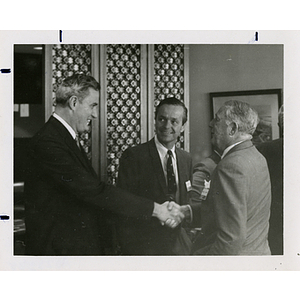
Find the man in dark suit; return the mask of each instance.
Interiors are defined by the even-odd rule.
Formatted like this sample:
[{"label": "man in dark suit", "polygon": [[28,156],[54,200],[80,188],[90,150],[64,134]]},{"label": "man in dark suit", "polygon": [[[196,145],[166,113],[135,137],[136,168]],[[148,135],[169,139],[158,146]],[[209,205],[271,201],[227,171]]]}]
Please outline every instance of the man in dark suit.
[{"label": "man in dark suit", "polygon": [[[142,196],[151,199],[161,199],[162,202],[171,200],[173,205],[177,207],[181,206],[180,210],[184,213],[186,221],[184,226],[196,226],[197,217],[199,214],[199,203],[188,203],[188,191],[191,185],[192,167],[192,159],[188,153],[176,147],[175,144],[180,134],[184,129],[184,125],[187,120],[187,109],[182,102],[174,98],[167,98],[159,103],[156,109],[155,116],[155,128],[156,134],[154,138],[143,144],[127,149],[123,154],[120,162],[117,186],[121,187],[138,196]],[[123,254],[130,255],[164,255],[189,254],[191,243],[185,230],[180,226],[175,229],[171,229],[164,226],[157,220],[152,219],[150,223],[146,223],[141,220],[134,220],[131,218],[122,218],[119,223],[118,230],[120,241],[121,250]],[[168,159],[172,164],[173,177],[168,176]]]},{"label": "man in dark suit", "polygon": [[78,141],[78,135],[90,129],[90,123],[92,119],[97,117],[97,107],[99,103],[99,84],[93,77],[80,74],[76,74],[64,80],[57,91],[55,112],[39,132],[33,137],[29,153],[29,166],[27,179],[25,183],[26,200],[25,213],[26,232],[27,236],[26,247],[26,253],[30,255],[98,255],[105,254],[105,249],[108,236],[107,217],[112,213],[143,220],[147,223],[154,217],[172,227],[176,227],[184,215],[175,208],[172,212],[167,209],[168,202],[163,204],[153,203],[157,200],[162,203],[161,199],[150,200],[130,194],[114,187],[107,185],[99,180]]},{"label": "man in dark suit", "polygon": [[278,124],[280,131],[281,137],[277,139],[267,142],[262,143],[257,146],[257,149],[263,154],[267,161],[270,174],[271,183],[271,187],[272,201],[271,206],[270,225],[268,237],[270,247],[272,255],[283,255],[283,106],[279,109],[278,120]]},{"label": "man in dark suit", "polygon": [[197,250],[195,254],[206,255],[270,255],[270,249],[268,243],[268,235],[271,199],[270,179],[267,164],[265,159],[252,144],[251,139],[258,122],[258,115],[248,104],[237,101],[228,101],[220,108],[210,125],[212,132],[212,143],[216,148],[218,153],[222,153],[221,159],[211,177],[211,185],[207,200],[211,207],[211,213],[203,217],[203,232],[207,240],[201,249]]}]

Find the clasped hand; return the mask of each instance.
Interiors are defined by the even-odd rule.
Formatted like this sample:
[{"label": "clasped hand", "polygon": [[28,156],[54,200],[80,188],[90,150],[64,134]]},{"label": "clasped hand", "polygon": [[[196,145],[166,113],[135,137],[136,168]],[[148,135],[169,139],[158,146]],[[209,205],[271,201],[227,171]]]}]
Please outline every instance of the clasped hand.
[{"label": "clasped hand", "polygon": [[175,228],[176,227],[181,223],[185,216],[184,215],[181,211],[179,205],[172,201],[172,202],[167,201],[162,204],[161,205],[157,204],[157,208],[155,216],[159,219],[162,225],[165,225],[171,228]]}]

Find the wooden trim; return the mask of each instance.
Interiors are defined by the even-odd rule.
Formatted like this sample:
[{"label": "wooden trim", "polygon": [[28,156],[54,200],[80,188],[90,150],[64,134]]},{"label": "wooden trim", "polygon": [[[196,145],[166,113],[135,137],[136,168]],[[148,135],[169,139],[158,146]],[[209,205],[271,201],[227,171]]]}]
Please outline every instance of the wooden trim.
[{"label": "wooden trim", "polygon": [[100,94],[99,117],[99,156],[100,161],[99,166],[99,175],[101,180],[105,182],[107,181],[107,171],[106,173],[107,167],[107,141],[106,143],[107,137],[107,97],[106,88],[107,84],[106,75],[106,45],[101,44],[100,47],[100,79],[99,77],[101,87]]},{"label": "wooden trim", "polygon": [[147,45],[141,45],[141,98],[140,96],[141,104],[141,108],[140,106],[141,112],[141,120],[140,118],[141,124],[141,143],[145,143],[148,139],[147,132],[148,128],[147,103],[147,52]]},{"label": "wooden trim", "polygon": [[53,110],[53,104],[52,87],[53,89],[52,80],[52,45],[49,44],[44,46],[44,52],[45,56],[44,65],[44,88],[45,86],[44,94],[44,98],[45,118],[45,122],[47,121],[52,114]]},{"label": "wooden trim", "polygon": [[147,140],[150,140],[154,135],[154,45],[152,44],[148,46],[148,104],[147,102],[148,110],[148,133]]},{"label": "wooden trim", "polygon": [[[184,45],[184,101],[185,105],[188,109],[189,112],[190,104],[189,106],[190,101],[189,96],[189,45]],[[190,119],[188,115],[188,119],[185,126],[184,137],[184,148],[188,153],[190,150]]]},{"label": "wooden trim", "polygon": [[[100,171],[100,143],[99,139],[100,133],[99,135],[100,129],[100,120],[99,122],[100,114],[100,104],[98,107],[98,118],[93,120],[92,123],[92,138],[91,143],[92,143],[91,147],[92,157],[91,159],[92,165],[97,174],[99,175]],[[92,45],[91,52],[91,73],[94,78],[99,82],[100,74],[100,46],[98,45]]]}]

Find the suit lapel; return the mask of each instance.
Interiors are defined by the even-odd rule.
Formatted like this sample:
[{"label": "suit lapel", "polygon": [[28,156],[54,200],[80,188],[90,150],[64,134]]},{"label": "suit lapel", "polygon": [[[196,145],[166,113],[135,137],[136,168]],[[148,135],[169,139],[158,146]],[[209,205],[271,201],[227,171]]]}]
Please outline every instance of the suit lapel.
[{"label": "suit lapel", "polygon": [[186,197],[186,188],[185,186],[186,174],[188,174],[187,165],[185,160],[181,152],[176,148],[175,149],[177,161],[178,174],[179,184],[179,188],[180,196],[179,198],[181,202],[181,199],[185,199]]},{"label": "suit lapel", "polygon": [[83,150],[78,147],[76,143],[73,139],[71,135],[65,137],[65,142],[67,145],[72,151],[76,156],[83,166],[90,171],[90,164],[86,155]]},{"label": "suit lapel", "polygon": [[70,149],[84,167],[90,172],[95,173],[91,166],[91,165],[83,150],[82,148],[82,150],[77,146],[76,142],[73,138],[69,132],[62,123],[52,116],[51,116],[49,120],[52,123],[63,138],[65,143]]},{"label": "suit lapel", "polygon": [[97,177],[97,175],[94,169],[93,168],[91,163],[87,156],[87,155],[84,150],[82,146],[80,144],[80,148],[82,156],[83,156],[86,163],[86,165],[92,174],[96,177]]},{"label": "suit lapel", "polygon": [[167,190],[166,181],[163,169],[159,155],[155,144],[154,137],[153,139],[149,141],[149,151],[155,175],[159,183],[159,184],[163,191],[164,195],[167,195],[168,191]]}]

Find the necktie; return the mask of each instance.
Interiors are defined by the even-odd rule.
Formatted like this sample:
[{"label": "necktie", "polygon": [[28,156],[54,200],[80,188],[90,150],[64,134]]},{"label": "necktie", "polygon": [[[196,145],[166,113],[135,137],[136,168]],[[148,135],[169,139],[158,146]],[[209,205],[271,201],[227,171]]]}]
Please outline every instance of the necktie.
[{"label": "necktie", "polygon": [[174,196],[174,198],[176,193],[177,187],[175,177],[172,160],[172,151],[170,150],[168,150],[167,169],[167,176],[168,190],[168,194],[170,194]]},{"label": "necktie", "polygon": [[79,136],[77,134],[75,140],[77,145],[79,149],[81,149],[80,144]]}]

